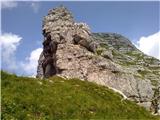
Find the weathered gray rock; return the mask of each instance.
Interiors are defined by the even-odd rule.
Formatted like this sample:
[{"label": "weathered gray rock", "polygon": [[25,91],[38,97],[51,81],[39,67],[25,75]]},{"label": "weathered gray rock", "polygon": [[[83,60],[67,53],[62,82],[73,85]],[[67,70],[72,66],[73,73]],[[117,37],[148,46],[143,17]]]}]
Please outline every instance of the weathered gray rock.
[{"label": "weathered gray rock", "polygon": [[152,102],[141,102],[143,103],[138,103],[139,105],[144,107],[149,111],[150,111],[151,103]]},{"label": "weathered gray rock", "polygon": [[37,72],[37,76],[35,76],[42,79],[44,75],[43,74],[42,61],[43,63],[44,58],[43,53],[41,53],[38,61]]},{"label": "weathered gray rock", "polygon": [[113,56],[111,51],[105,51],[103,52],[102,52],[101,56],[108,59],[113,60]]},{"label": "weathered gray rock", "polygon": [[154,91],[152,90],[152,86],[150,81],[148,80],[137,80],[137,90],[140,98],[140,102],[144,102],[151,101],[149,100],[153,97]]},{"label": "weathered gray rock", "polygon": [[[160,85],[160,61],[152,57],[148,57],[138,50],[136,48],[129,40],[121,35],[114,33],[96,33],[92,34],[87,24],[83,23],[77,23],[75,22],[71,13],[65,7],[61,6],[61,7],[56,8],[49,11],[48,15],[44,17],[43,25],[42,31],[43,29],[44,40],[46,40],[46,34],[50,32],[51,40],[57,43],[56,59],[57,75],[70,78],[78,78],[82,80],[86,80],[115,89],[122,92],[126,96],[131,100],[136,102],[142,105],[148,109],[151,105],[152,100],[154,96],[154,88]],[[42,61],[46,58],[41,53],[38,63],[37,73],[37,77],[43,77]],[[158,101],[158,105],[160,104]]]}]

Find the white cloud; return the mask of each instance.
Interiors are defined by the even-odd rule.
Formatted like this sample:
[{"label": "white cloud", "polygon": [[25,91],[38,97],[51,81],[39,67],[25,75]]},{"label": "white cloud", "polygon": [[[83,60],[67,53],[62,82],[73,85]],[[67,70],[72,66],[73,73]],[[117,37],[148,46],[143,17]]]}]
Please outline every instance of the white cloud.
[{"label": "white cloud", "polygon": [[[14,8],[18,6],[18,1],[10,0],[4,0],[3,2],[3,0],[0,2],[1,4],[1,8],[4,9],[10,9]],[[26,5],[32,8],[34,13],[37,13],[40,7],[40,5],[39,1],[34,0],[32,1],[31,2],[31,3],[27,1],[26,3],[28,4]],[[24,0],[22,0],[22,1],[23,1]]]},{"label": "white cloud", "polygon": [[160,59],[160,31],[156,33],[148,36],[146,37],[144,37],[144,36],[139,39],[139,41],[137,41],[137,43],[138,49],[139,49],[146,54],[154,57]]},{"label": "white cloud", "polygon": [[16,60],[15,56],[16,50],[18,46],[19,45],[22,38],[22,37],[19,36],[15,34],[9,33],[5,33],[0,36],[0,42],[1,50],[2,54],[1,52],[2,57],[1,55],[2,59],[2,65],[6,65],[5,66],[8,70],[13,72],[14,71],[16,70],[18,66],[16,64]]},{"label": "white cloud", "polygon": [[31,5],[30,5],[34,12],[37,13],[40,7],[40,3],[38,2],[32,2]]},{"label": "white cloud", "polygon": [[11,9],[17,7],[18,3],[15,1],[9,1],[5,0],[7,1],[1,1],[1,8],[4,9]]},{"label": "white cloud", "polygon": [[1,56],[2,60],[1,63],[4,70],[14,73],[19,73],[24,75],[35,76],[37,71],[38,60],[41,52],[42,52],[42,48],[38,48],[32,51],[28,57],[26,57],[26,60],[22,61],[17,61],[16,58],[16,52],[17,48],[20,44],[20,41],[23,39],[20,36],[12,33],[3,33],[0,37],[0,42]]},{"label": "white cloud", "polygon": [[37,70],[38,60],[40,55],[42,51],[42,48],[38,48],[34,50],[30,53],[30,56],[26,58],[26,62],[21,62],[21,66],[24,71],[29,75],[33,75],[32,76],[34,75],[35,77]]}]

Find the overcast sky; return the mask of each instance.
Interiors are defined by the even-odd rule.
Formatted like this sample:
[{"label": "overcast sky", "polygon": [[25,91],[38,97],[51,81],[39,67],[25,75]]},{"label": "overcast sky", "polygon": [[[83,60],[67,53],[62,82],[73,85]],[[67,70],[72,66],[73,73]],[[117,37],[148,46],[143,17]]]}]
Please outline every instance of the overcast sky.
[{"label": "overcast sky", "polygon": [[1,38],[0,36],[1,43],[2,69],[21,75],[36,75],[37,60],[42,49],[42,42],[43,38],[41,29],[43,17],[48,14],[48,10],[58,6],[62,4],[68,8],[73,14],[76,21],[81,22],[86,22],[90,27],[92,32],[114,32],[119,33],[125,36],[131,40],[137,47],[145,53],[160,59],[160,29],[159,27],[160,15],[159,11],[160,7],[160,2],[156,1],[157,2],[128,2],[130,1],[122,2],[52,2],[54,1],[48,2],[41,1],[35,2],[32,1],[28,2],[9,2],[3,1],[1,4]]}]

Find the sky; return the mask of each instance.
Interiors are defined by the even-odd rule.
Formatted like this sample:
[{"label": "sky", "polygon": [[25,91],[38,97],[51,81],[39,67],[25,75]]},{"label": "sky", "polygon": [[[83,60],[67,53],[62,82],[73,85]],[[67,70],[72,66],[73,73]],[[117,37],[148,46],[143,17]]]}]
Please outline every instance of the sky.
[{"label": "sky", "polygon": [[80,2],[62,1],[58,2],[54,1],[27,1],[1,1],[1,33],[0,37],[1,53],[1,69],[20,75],[32,76],[36,75],[37,63],[40,54],[42,50],[42,43],[43,39],[42,32],[42,23],[43,17],[47,14],[49,10],[58,6],[63,5],[69,9],[73,13],[74,19],[78,22],[84,22],[88,24],[92,32],[113,32],[121,34],[129,39],[139,49],[144,52],[144,53],[157,58],[160,59],[160,6],[160,2],[156,1],[131,1],[133,2],[125,1],[113,2],[109,1],[97,2],[99,1],[86,2],[78,1]]}]

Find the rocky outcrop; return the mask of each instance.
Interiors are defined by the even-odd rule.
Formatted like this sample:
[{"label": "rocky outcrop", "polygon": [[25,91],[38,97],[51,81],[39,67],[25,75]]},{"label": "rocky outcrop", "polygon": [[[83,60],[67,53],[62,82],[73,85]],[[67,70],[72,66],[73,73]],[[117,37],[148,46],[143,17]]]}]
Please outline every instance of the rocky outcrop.
[{"label": "rocky outcrop", "polygon": [[[57,42],[58,51],[60,50],[64,50],[62,46],[79,45],[85,49],[89,50],[87,51],[95,52],[98,45],[97,43],[93,42],[90,30],[86,23],[78,23],[74,22],[72,15],[65,7],[61,6],[61,7],[55,9],[49,10],[49,11],[48,15],[44,17],[43,26],[42,31],[43,29],[44,41],[44,42],[49,41],[47,37],[49,34],[51,41]],[[43,51],[40,57],[39,62],[37,73],[37,77],[44,77],[45,75],[42,64],[45,59],[46,59],[44,56],[44,51]],[[64,69],[60,66],[56,66],[56,73],[62,72],[61,71],[61,69]],[[67,55],[68,57],[68,53],[64,53]],[[56,58],[58,60],[62,58]],[[49,56],[53,56],[55,55],[51,55]],[[52,57],[52,59],[56,59],[54,58]],[[56,62],[59,63],[59,61]],[[64,54],[63,52],[62,55]],[[69,52],[68,50],[67,52]]]},{"label": "rocky outcrop", "polygon": [[[118,34],[114,33],[91,33],[88,25],[84,23],[76,23],[74,20],[72,15],[65,7],[61,6],[61,7],[56,8],[49,11],[48,15],[44,17],[43,28],[44,42],[48,40],[50,45],[51,42],[55,42],[57,46],[56,52],[48,55],[51,56],[51,60],[56,60],[51,62],[46,62],[46,66],[51,65],[56,70],[55,74],[65,77],[72,78],[78,78],[82,80],[87,80],[102,85],[107,86],[123,93],[127,98],[136,102],[150,109],[152,105],[153,111],[157,111],[154,109],[160,109],[156,106],[160,105],[158,99],[155,95],[155,89],[157,89],[160,84],[160,64],[159,60],[153,58],[145,55],[141,52],[126,38]],[[44,50],[40,56],[38,63],[37,77],[45,77],[45,70],[43,64],[47,57],[44,56]],[[153,106],[153,98],[158,100],[157,101]],[[158,96],[159,93],[156,93],[156,96]],[[50,47],[49,50],[54,48]],[[49,71],[52,69],[46,69]],[[51,77],[54,74],[50,74]],[[51,37],[46,37],[49,35]]]}]

